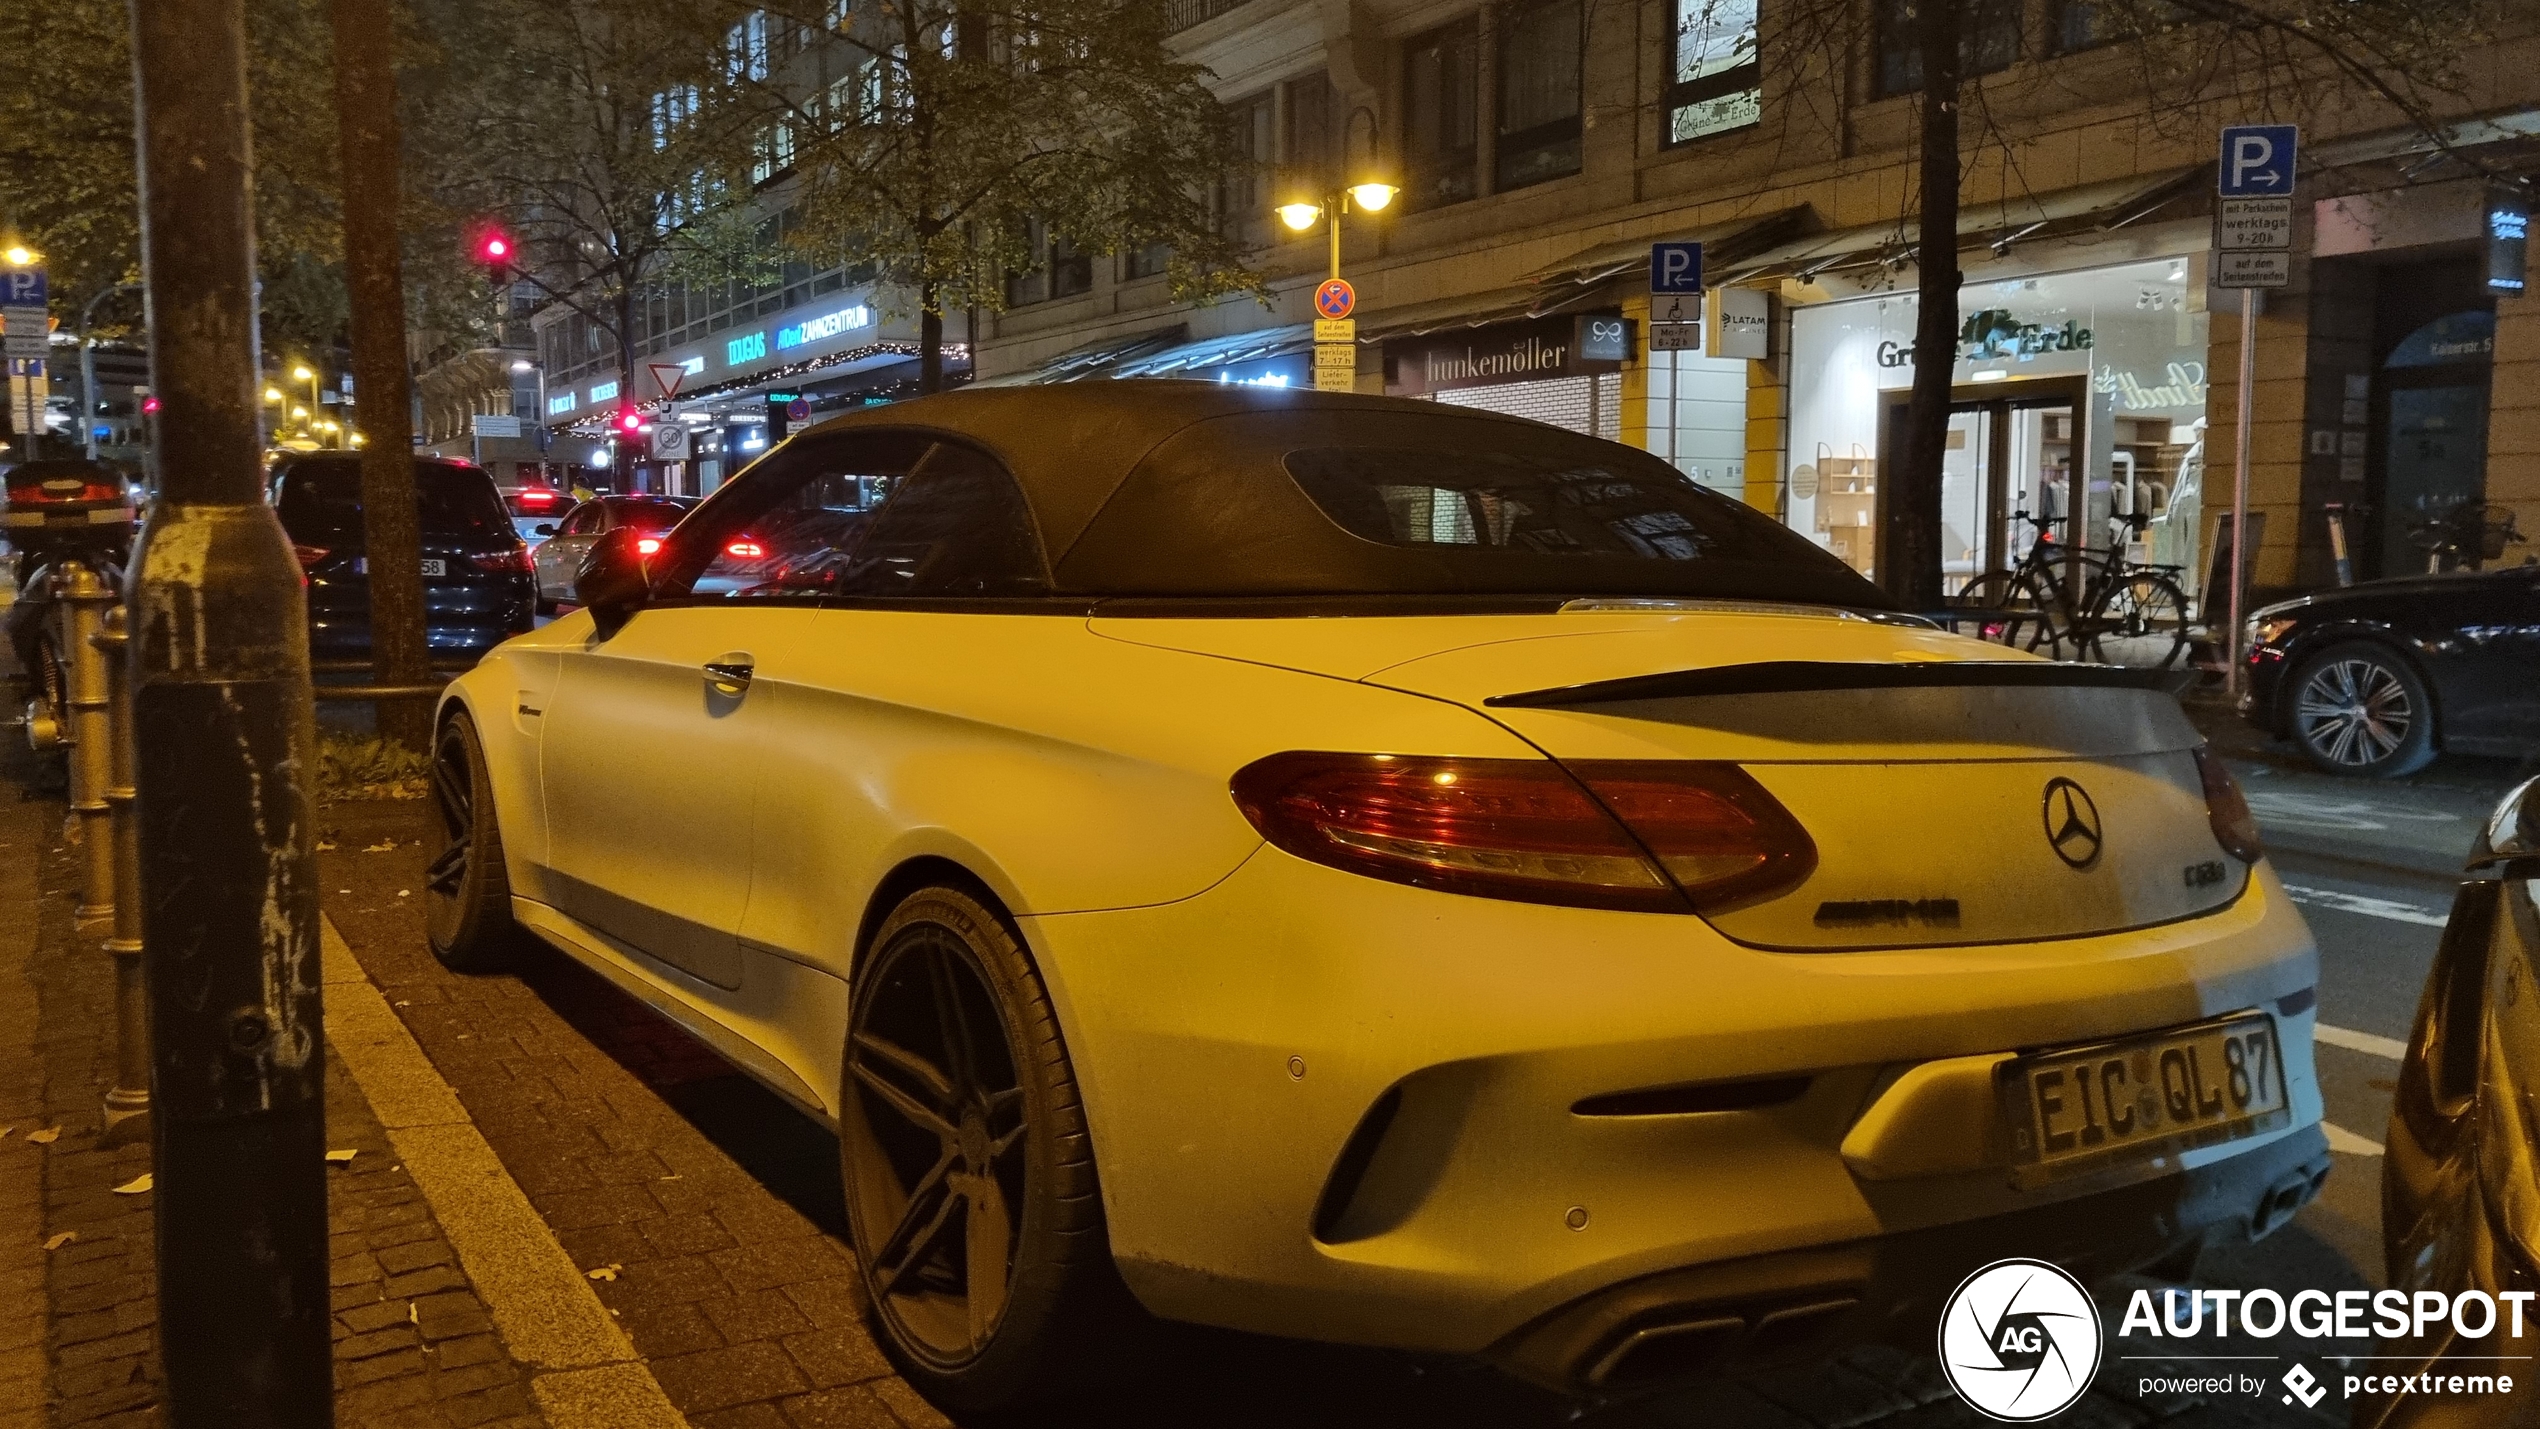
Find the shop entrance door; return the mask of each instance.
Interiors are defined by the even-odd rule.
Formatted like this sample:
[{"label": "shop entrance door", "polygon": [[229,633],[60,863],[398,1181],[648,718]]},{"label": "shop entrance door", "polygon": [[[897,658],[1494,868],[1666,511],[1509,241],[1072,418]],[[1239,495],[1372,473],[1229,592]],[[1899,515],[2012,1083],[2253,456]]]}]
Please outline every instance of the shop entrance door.
[{"label": "shop entrance door", "polygon": [[[2018,513],[2059,522],[2051,527],[2055,541],[2069,550],[2074,539],[2106,541],[2105,521],[2085,520],[2079,533],[2069,530],[2076,470],[2087,470],[2092,437],[2086,379],[2078,376],[1956,387],[1942,463],[1942,590],[1951,597],[1988,574],[2006,572],[2028,552],[2039,528],[2016,519]],[[1901,389],[1886,391],[1878,469],[1892,474],[1901,455],[1910,392]],[[1891,530],[1889,502],[1897,484],[1891,477],[1878,483],[1879,530]],[[2084,490],[2084,516],[2103,514],[2111,495],[2104,488],[2094,495]],[[1886,581],[1885,561],[1893,541],[1880,540],[1874,580]]]}]

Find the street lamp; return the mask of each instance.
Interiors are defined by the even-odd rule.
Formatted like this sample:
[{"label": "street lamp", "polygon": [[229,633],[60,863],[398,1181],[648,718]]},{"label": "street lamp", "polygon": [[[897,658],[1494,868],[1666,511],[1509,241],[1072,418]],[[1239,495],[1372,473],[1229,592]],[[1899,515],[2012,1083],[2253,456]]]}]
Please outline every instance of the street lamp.
[{"label": "street lamp", "polygon": [[43,255],[20,244],[13,244],[4,251],[0,251],[0,259],[4,259],[9,266],[20,268],[30,267],[42,261]]},{"label": "street lamp", "polygon": [[1341,217],[1354,210],[1370,213],[1384,211],[1401,191],[1376,155],[1376,121],[1373,112],[1362,105],[1353,111],[1344,131],[1344,151],[1361,115],[1368,117],[1368,140],[1365,158],[1358,164],[1355,181],[1335,192],[1320,195],[1291,188],[1274,211],[1289,230],[1302,234],[1328,215],[1330,236],[1330,277],[1341,277]]},{"label": "street lamp", "polygon": [[291,375],[294,379],[309,382],[311,389],[311,410],[323,407],[320,385],[320,374],[307,365],[295,365]]}]

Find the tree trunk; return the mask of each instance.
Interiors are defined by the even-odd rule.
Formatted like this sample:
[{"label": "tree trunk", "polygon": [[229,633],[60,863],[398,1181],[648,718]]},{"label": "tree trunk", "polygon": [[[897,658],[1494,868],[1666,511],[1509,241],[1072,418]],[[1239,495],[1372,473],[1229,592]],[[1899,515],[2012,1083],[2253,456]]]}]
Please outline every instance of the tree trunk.
[{"label": "tree trunk", "polygon": [[[367,446],[359,462],[374,680],[383,685],[422,685],[431,679],[412,450],[411,405],[399,232],[401,142],[393,61],[395,38],[388,0],[333,0],[332,12],[341,157],[345,261],[357,395],[355,423]],[[428,697],[378,701],[378,733],[418,752],[429,751],[432,699]]]},{"label": "tree trunk", "polygon": [[1918,312],[1911,396],[1902,432],[1891,448],[1898,454],[1894,470],[1882,474],[1888,507],[1879,566],[1886,591],[1909,611],[1935,610],[1942,600],[1942,471],[1958,342],[1959,103],[1961,80],[1961,35],[1967,16],[1964,0],[1917,0],[1922,74]]},{"label": "tree trunk", "polygon": [[944,387],[943,355],[944,319],[937,302],[935,285],[930,281],[922,281],[920,287],[920,395],[940,393]]}]

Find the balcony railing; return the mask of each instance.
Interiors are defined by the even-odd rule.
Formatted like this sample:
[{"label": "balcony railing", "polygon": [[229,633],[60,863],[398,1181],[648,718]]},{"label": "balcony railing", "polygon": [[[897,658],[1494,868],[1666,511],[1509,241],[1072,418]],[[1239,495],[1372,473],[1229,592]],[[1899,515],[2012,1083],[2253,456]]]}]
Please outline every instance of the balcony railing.
[{"label": "balcony railing", "polygon": [[1245,4],[1248,0],[1167,0],[1168,32],[1179,32],[1229,12]]}]

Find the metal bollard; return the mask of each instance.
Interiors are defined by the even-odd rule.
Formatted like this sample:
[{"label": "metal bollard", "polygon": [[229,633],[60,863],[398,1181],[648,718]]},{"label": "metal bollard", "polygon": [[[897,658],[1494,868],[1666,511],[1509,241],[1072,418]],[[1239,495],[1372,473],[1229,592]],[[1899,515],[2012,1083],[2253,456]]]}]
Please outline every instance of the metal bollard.
[{"label": "metal bollard", "polygon": [[108,672],[111,748],[111,780],[103,795],[109,806],[116,896],[113,934],[103,946],[115,962],[117,1073],[114,1086],[105,1094],[102,1145],[112,1147],[149,1139],[150,1063],[148,1005],[143,958],[139,826],[136,810],[135,755],[126,609],[119,604],[108,609],[93,642],[102,655]]},{"label": "metal bollard", "polygon": [[113,757],[106,654],[94,643],[106,609],[119,599],[85,561],[62,562],[53,576],[60,608],[59,644],[67,682],[70,806],[79,823],[85,864],[83,898],[75,916],[83,921],[111,916],[116,902],[116,861],[107,822],[111,812],[105,796],[113,780]]}]

